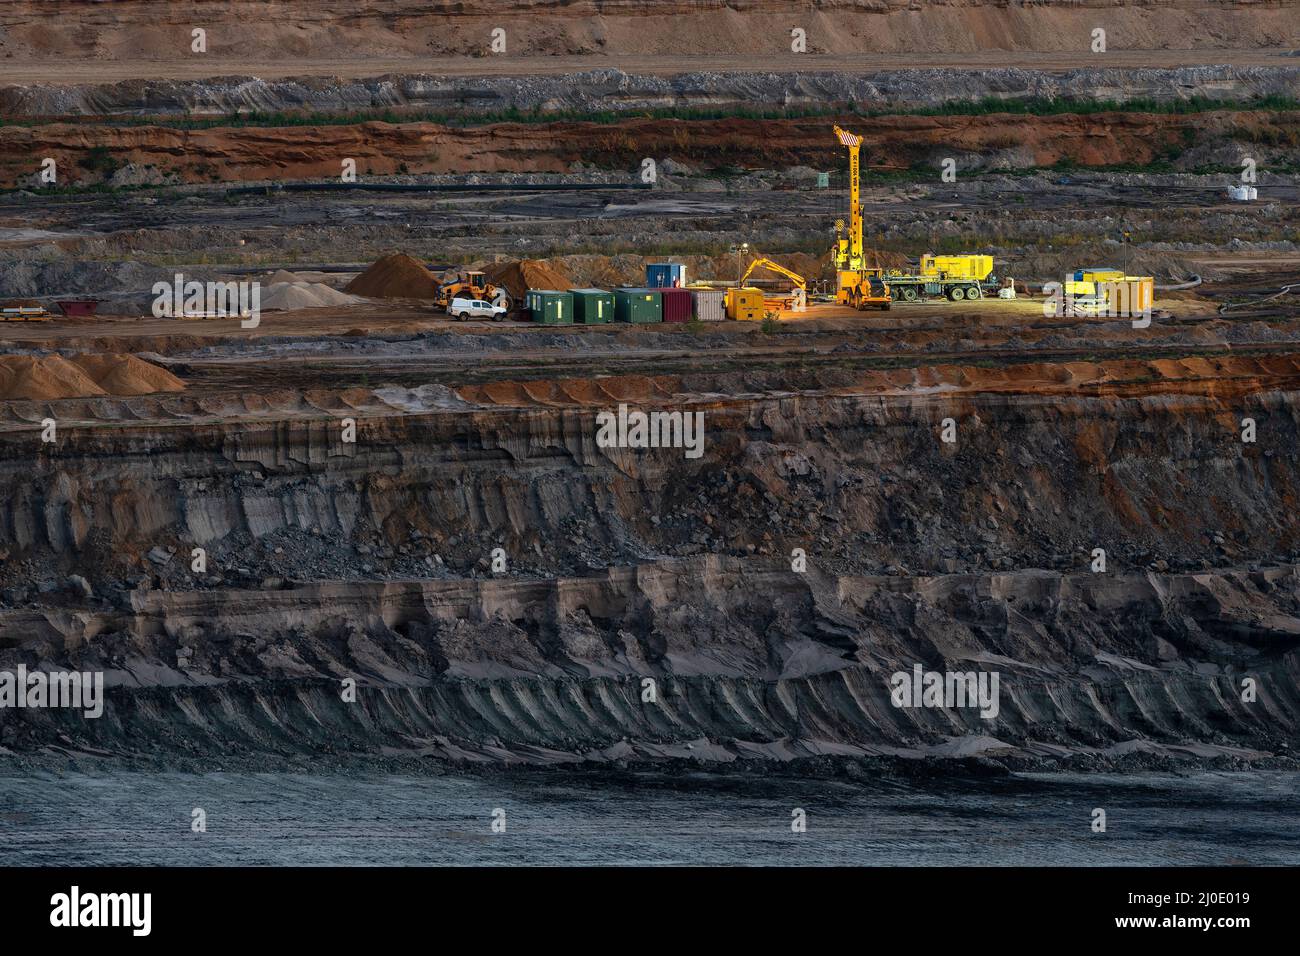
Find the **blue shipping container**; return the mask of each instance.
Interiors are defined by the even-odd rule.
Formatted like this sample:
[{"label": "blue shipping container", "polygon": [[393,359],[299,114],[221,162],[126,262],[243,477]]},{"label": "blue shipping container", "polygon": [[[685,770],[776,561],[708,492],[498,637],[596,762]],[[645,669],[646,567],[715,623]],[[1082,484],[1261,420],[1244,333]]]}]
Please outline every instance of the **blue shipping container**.
[{"label": "blue shipping container", "polygon": [[685,266],[679,263],[652,263],[647,265],[647,287],[652,288],[675,287],[684,287],[686,279]]}]

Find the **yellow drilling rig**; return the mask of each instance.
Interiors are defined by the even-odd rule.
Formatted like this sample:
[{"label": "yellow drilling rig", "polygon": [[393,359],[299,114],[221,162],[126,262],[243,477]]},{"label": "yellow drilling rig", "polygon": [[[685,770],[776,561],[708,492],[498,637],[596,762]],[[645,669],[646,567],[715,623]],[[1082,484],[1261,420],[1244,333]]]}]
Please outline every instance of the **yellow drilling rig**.
[{"label": "yellow drilling rig", "polygon": [[839,142],[849,150],[849,217],[845,236],[845,221],[836,221],[836,243],[833,251],[836,271],[836,301],[860,310],[869,308],[890,309],[892,296],[879,268],[867,268],[863,249],[863,226],[860,196],[860,149],[863,138],[836,125],[834,130]]}]

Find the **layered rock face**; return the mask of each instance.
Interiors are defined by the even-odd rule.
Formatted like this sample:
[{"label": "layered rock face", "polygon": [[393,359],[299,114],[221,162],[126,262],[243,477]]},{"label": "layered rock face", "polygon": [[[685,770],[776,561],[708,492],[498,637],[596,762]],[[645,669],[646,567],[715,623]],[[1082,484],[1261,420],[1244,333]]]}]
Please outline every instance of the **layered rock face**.
[{"label": "layered rock face", "polygon": [[[842,160],[830,117],[794,120],[671,120],[631,119],[615,124],[562,122],[493,124],[467,130],[426,122],[249,128],[234,126],[195,130],[58,123],[0,128],[0,183],[25,184],[32,175],[31,155],[52,157],[68,175],[84,184],[96,181],[93,157],[108,154],[116,164],[151,170],[178,182],[263,181],[337,176],[340,155],[355,158],[359,172],[369,175],[465,173],[564,173],[583,163],[631,174],[646,155],[681,163],[776,169],[802,166],[837,168]],[[1088,167],[1149,163],[1169,151],[1187,148],[1238,150],[1251,143],[1300,143],[1300,112],[1225,110],[1192,114],[1112,113],[1034,117],[1032,124],[1019,115],[961,116],[894,116],[875,119],[862,128],[866,156],[873,165],[900,169],[944,155],[957,155],[969,162],[1011,168],[1049,167],[1065,159]],[[843,123],[861,124],[855,117],[840,117]]]},{"label": "layered rock face", "polygon": [[[56,746],[132,759],[163,755],[435,757],[444,760],[527,761],[956,756],[983,754],[1034,765],[1052,761],[1283,760],[1296,739],[1299,622],[1296,568],[1297,367],[1288,357],[860,371],[709,373],[322,393],[235,405],[196,395],[13,407],[19,419],[61,414],[60,442],[41,452],[35,429],[11,423],[3,438],[5,610],[0,611],[0,664],[105,670],[110,688],[103,719],[52,710],[3,713],[5,747],[30,754]],[[703,451],[600,447],[595,414],[618,407],[704,413]],[[919,665],[924,672],[998,673],[998,710],[894,706],[891,679]],[[69,573],[86,579],[78,596],[53,594]],[[357,421],[356,443],[342,440],[345,417]],[[347,678],[359,684],[355,702],[340,697]]]},{"label": "layered rock face", "polygon": [[[5,745],[20,751],[51,745],[119,755],[238,759],[267,755],[392,755],[493,763],[696,759],[712,762],[818,756],[913,758],[987,755],[1028,766],[1062,760],[1092,767],[1141,760],[1261,761],[1293,743],[1299,696],[1295,569],[1157,576],[1029,573],[902,579],[793,575],[774,562],[716,558],[661,562],[577,579],[304,585],[276,592],[138,593],[129,609],[64,616],[5,614],[4,633],[27,632],[23,648],[84,671],[105,670],[110,687],[106,716],[95,721],[61,710],[31,711],[4,724]],[[911,674],[918,665],[927,670],[998,674],[995,709],[894,706],[895,673]],[[355,702],[345,699],[348,678],[358,681]],[[1241,700],[1247,679],[1259,697]]]},{"label": "layered rock face", "polygon": [[[1022,365],[999,369],[953,366],[883,372],[831,370],[642,376],[404,389],[266,393],[244,402],[191,395],[53,403],[12,403],[14,429],[4,436],[6,500],[0,543],[16,552],[96,569],[121,565],[157,545],[213,547],[280,534],[315,534],[336,550],[354,545],[438,555],[453,567],[472,568],[493,545],[550,574],[581,570],[593,553],[614,564],[618,555],[784,552],[797,545],[852,570],[902,563],[914,569],[953,570],[945,561],[1006,560],[1018,567],[1078,566],[1072,553],[1102,546],[1123,559],[1191,569],[1198,562],[1286,557],[1297,548],[1295,362],[1291,357]],[[705,433],[699,458],[680,448],[605,448],[598,445],[597,414],[620,406],[702,413]],[[65,419],[63,438],[52,449],[40,443],[35,424],[50,414]],[[278,571],[311,574],[289,554]],[[356,442],[342,440],[345,418],[357,421]],[[1246,418],[1254,421],[1255,442],[1241,440]],[[953,442],[942,441],[945,420],[951,420]]]},{"label": "layered rock face", "polygon": [[803,110],[840,106],[876,110],[931,109],[968,101],[1036,98],[1107,102],[1213,100],[1241,102],[1264,97],[1295,98],[1300,91],[1300,70],[1284,65],[1255,66],[1222,64],[1164,67],[1079,67],[1055,72],[1007,65],[955,70],[936,67],[879,69],[863,63],[832,70],[815,63],[785,72],[720,71],[683,64],[682,71],[664,75],[575,63],[570,73],[485,75],[468,81],[462,76],[426,72],[423,64],[408,73],[351,78],[307,76],[268,79],[263,76],[223,76],[199,80],[165,79],[69,84],[56,80],[0,86],[0,115],[29,118],[75,116],[227,116],[235,113],[305,111],[324,113],[360,113],[371,111],[462,113],[468,117],[501,112],[635,113],[646,110],[744,110],[759,102]]}]

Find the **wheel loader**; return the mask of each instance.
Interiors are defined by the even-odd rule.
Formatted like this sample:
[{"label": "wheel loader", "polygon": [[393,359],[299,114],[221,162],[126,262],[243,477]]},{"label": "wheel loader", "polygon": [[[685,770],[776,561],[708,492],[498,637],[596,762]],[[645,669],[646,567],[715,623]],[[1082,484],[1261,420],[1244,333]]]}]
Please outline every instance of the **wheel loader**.
[{"label": "wheel loader", "polygon": [[440,285],[437,294],[436,302],[439,308],[447,309],[454,299],[486,300],[496,306],[501,306],[508,312],[511,307],[511,300],[506,289],[491,284],[482,271],[465,271],[457,274],[453,279]]}]

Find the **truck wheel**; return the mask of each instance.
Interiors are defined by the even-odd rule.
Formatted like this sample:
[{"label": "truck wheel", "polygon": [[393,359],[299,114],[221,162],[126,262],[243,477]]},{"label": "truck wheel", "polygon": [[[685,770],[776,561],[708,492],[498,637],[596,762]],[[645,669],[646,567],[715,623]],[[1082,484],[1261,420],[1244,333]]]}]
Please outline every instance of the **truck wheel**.
[{"label": "truck wheel", "polygon": [[968,300],[977,300],[982,298],[981,290],[976,286],[967,287],[966,296]]},{"label": "truck wheel", "polygon": [[913,287],[904,287],[902,290],[902,296],[905,301],[915,301],[919,298],[917,289]]},{"label": "truck wheel", "polygon": [[459,321],[465,321],[469,318],[469,314],[466,312],[459,312],[456,317]]},{"label": "truck wheel", "polygon": [[949,299],[954,302],[964,300],[965,296],[965,290],[959,286],[950,288],[948,295]]}]

